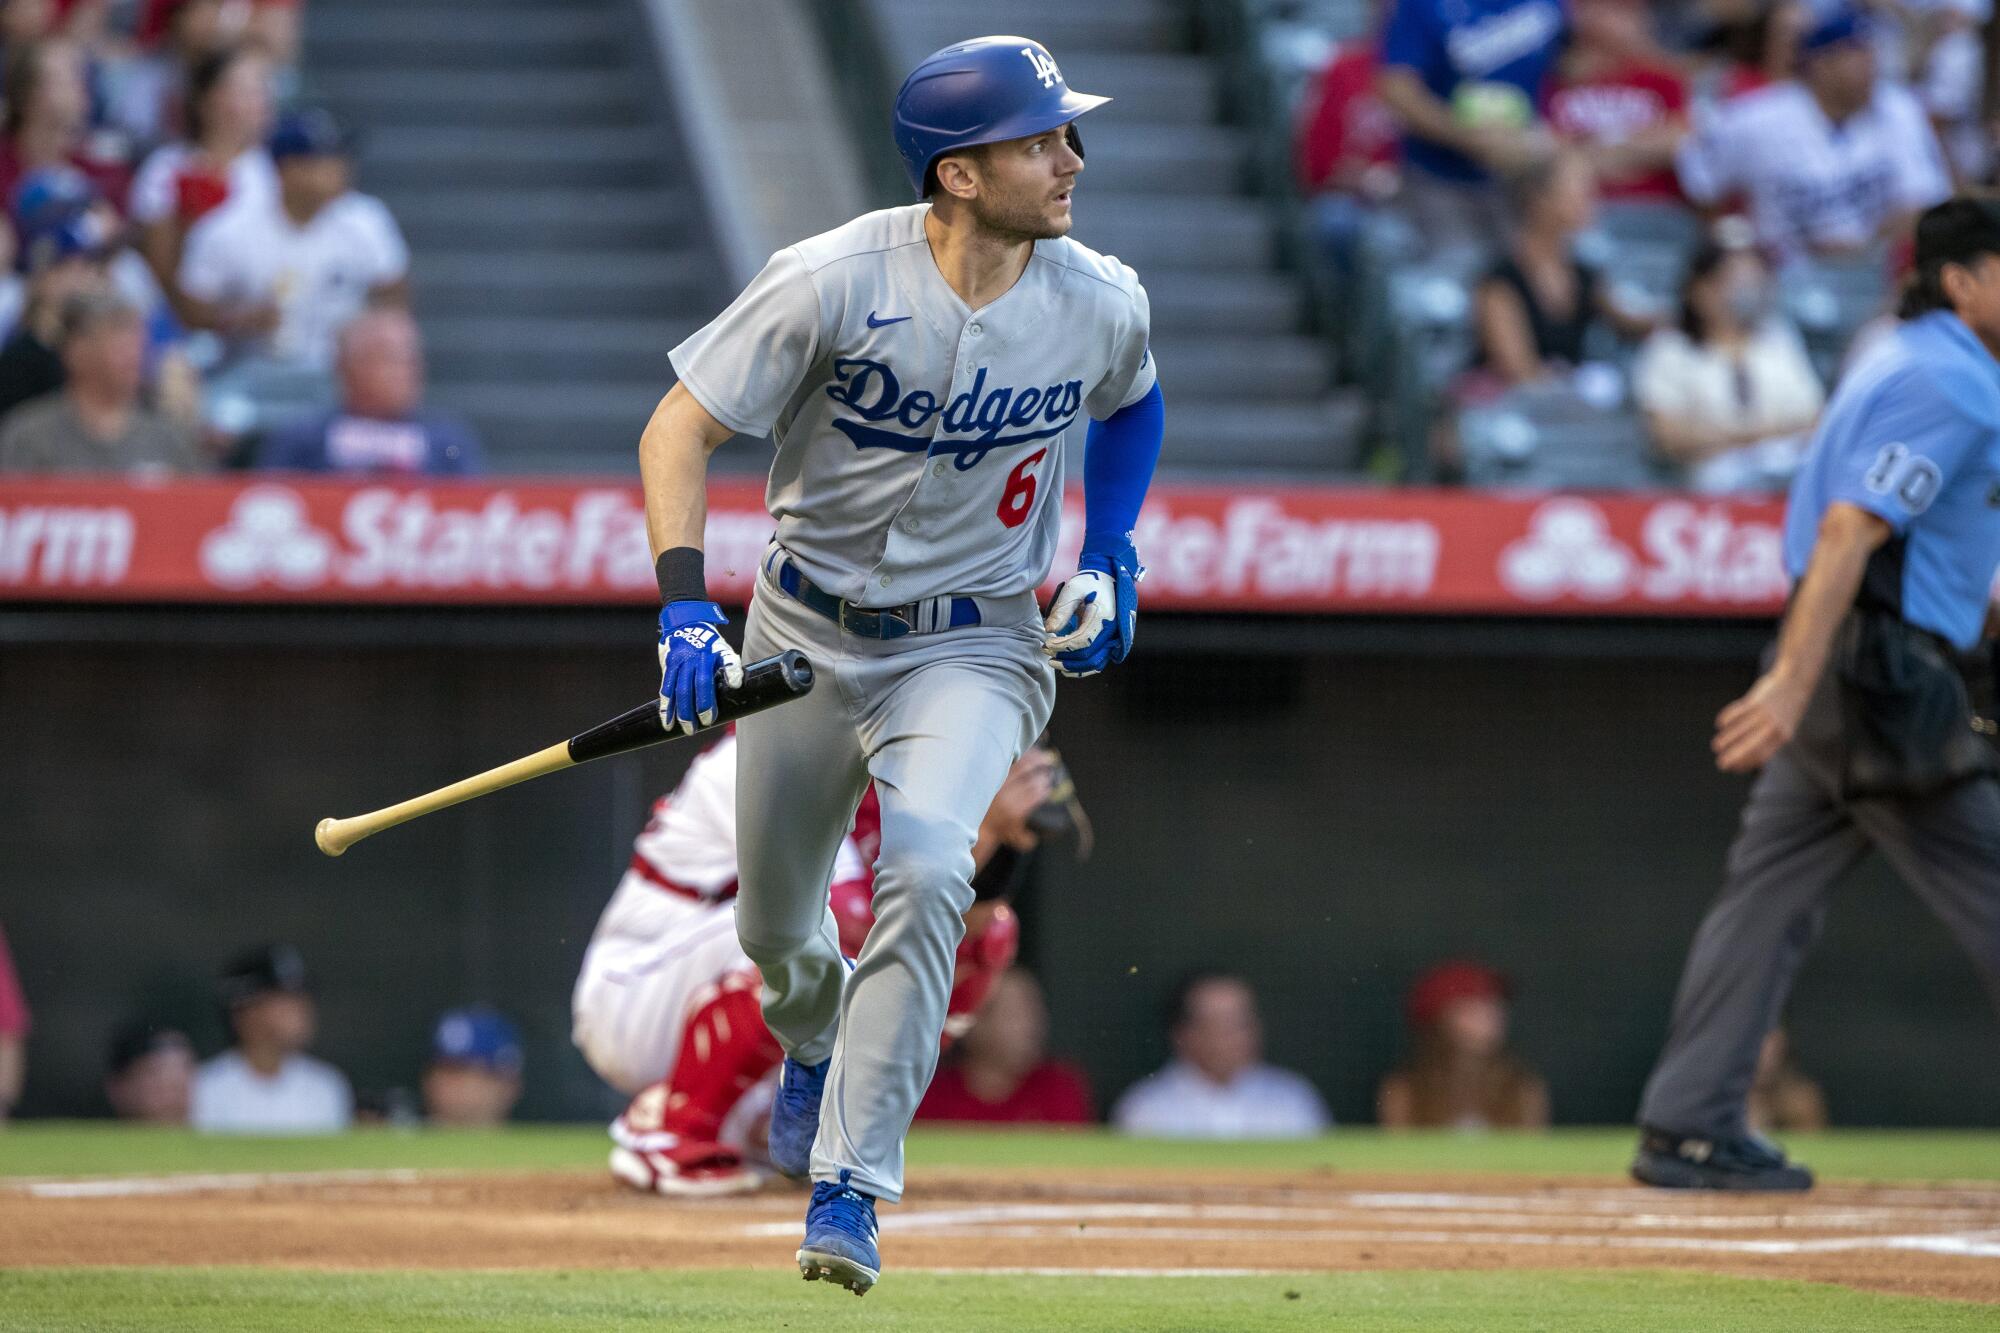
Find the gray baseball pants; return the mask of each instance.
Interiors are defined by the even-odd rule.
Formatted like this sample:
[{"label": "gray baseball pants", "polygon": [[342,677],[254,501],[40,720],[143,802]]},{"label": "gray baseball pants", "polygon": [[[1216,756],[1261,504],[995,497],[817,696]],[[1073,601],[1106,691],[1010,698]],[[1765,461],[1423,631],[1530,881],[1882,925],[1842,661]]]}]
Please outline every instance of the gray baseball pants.
[{"label": "gray baseball pants", "polygon": [[1929,797],[1843,801],[1836,781],[1794,743],[1776,755],[1753,783],[1737,837],[1728,854],[1725,887],[1698,930],[1677,993],[1668,1042],[1643,1094],[1639,1118],[1645,1126],[1689,1137],[1732,1137],[1746,1133],[1746,1104],[1763,1038],[1776,1025],[1799,966],[1822,927],[1830,889],[1871,847],[1878,850],[1971,955],[1996,1007],[2000,1009],[2000,781],[1978,777]]},{"label": "gray baseball pants", "polygon": [[[886,641],[857,636],[782,593],[767,573],[760,578],[745,627],[744,658],[751,661],[792,647],[805,653],[816,670],[816,687],[801,701],[744,719],[738,726],[739,939],[762,973],[764,1017],[790,1056],[807,1065],[832,1057],[811,1165],[814,1181],[830,1181],[846,1170],[855,1189],[893,1203],[903,1192],[903,1139],[937,1062],[964,914],[972,905],[973,846],[979,826],[1012,765],[1045,727],[1056,691],[1034,595],[982,601],[982,624]],[[878,789],[882,813],[881,846],[874,879],[875,924],[851,973],[841,955],[827,892],[837,850],[869,781]]]}]

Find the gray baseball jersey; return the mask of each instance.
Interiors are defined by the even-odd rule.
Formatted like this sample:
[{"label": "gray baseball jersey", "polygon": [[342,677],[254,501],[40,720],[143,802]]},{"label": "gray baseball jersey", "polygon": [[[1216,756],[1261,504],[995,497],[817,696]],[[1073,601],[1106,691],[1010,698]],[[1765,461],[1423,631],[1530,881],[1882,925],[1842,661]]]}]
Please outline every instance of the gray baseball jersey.
[{"label": "gray baseball jersey", "polygon": [[682,385],[719,421],[741,434],[771,434],[778,445],[766,497],[781,542],[815,584],[862,606],[884,607],[944,595],[1004,597],[1036,589],[1049,573],[1059,529],[1065,437],[1083,413],[1100,420],[1144,396],[1153,384],[1147,296],[1130,267],[1067,238],[1040,241],[1015,287],[975,313],[943,279],[925,239],[926,204],[875,212],[778,252],[726,311],[670,353]]}]

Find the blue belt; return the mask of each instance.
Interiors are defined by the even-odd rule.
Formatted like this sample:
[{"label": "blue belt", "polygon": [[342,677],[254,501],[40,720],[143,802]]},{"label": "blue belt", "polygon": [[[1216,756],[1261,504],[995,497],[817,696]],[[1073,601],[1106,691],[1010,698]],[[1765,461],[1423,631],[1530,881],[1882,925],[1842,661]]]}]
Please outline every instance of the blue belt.
[{"label": "blue belt", "polygon": [[775,570],[777,584],[784,593],[819,614],[837,623],[845,632],[881,640],[895,639],[911,633],[942,631],[981,624],[981,614],[977,601],[969,597],[935,598],[891,608],[873,609],[861,608],[814,585],[789,557],[781,557]]}]

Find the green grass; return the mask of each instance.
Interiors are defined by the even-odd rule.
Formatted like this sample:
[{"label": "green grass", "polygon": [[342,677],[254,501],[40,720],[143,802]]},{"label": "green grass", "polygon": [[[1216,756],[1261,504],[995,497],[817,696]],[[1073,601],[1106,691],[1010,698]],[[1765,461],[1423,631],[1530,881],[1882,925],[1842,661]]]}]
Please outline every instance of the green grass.
[{"label": "green grass", "polygon": [[[1346,1129],[1314,1141],[1204,1144],[1122,1138],[1100,1131],[1063,1133],[923,1130],[912,1136],[908,1152],[911,1168],[1017,1169],[1078,1167],[1423,1173],[1489,1172],[1610,1176],[1622,1173],[1634,1144],[1633,1132],[1623,1129],[1562,1130],[1545,1135],[1386,1134],[1367,1129]],[[25,1122],[0,1130],[0,1177],[251,1171],[297,1171],[412,1168],[442,1170],[595,1168],[603,1166],[606,1140],[597,1126],[521,1126],[493,1132],[362,1131],[327,1139],[259,1139],[205,1137],[178,1130],[141,1129],[104,1122]],[[2000,1179],[2000,1134],[1963,1131],[1840,1131],[1788,1140],[1788,1147],[1827,1179],[1849,1181]]]},{"label": "green grass", "polygon": [[738,1330],[1008,1330],[1339,1330],[1343,1333],[1410,1330],[1662,1333],[1685,1331],[1991,1330],[1994,1307],[1878,1295],[1821,1285],[1663,1273],[1389,1272],[1223,1278],[1116,1278],[894,1273],[863,1300],[774,1271],[478,1273],[310,1272],[220,1268],[166,1269],[0,1270],[0,1330],[70,1333],[136,1329],[269,1330],[537,1333],[554,1329]]}]

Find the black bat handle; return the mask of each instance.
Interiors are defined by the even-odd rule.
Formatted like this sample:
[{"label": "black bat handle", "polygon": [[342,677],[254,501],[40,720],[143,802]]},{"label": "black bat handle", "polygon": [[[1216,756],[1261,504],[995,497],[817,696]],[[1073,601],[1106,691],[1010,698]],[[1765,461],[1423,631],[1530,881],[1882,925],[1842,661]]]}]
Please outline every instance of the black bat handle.
[{"label": "black bat handle", "polygon": [[[786,650],[778,655],[745,665],[742,685],[733,690],[718,682],[716,720],[696,734],[716,730],[738,719],[806,695],[814,685],[814,671],[809,661],[797,650]],[[572,762],[581,763],[632,751],[681,737],[684,733],[663,728],[656,701],[649,701],[571,738],[566,744]]]}]

